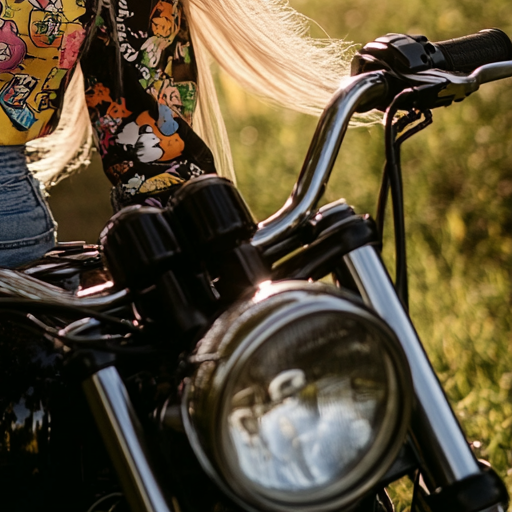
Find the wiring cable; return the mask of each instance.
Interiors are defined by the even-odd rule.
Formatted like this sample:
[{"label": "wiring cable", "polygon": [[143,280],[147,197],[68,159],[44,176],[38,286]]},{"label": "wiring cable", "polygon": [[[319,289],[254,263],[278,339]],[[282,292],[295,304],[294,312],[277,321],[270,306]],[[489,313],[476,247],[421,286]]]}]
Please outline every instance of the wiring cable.
[{"label": "wiring cable", "polygon": [[[156,349],[148,345],[128,346],[128,342],[133,342],[135,337],[144,333],[142,328],[134,326],[131,322],[110,315],[85,308],[57,303],[27,299],[0,298],[0,315],[6,316],[18,326],[38,336],[42,335],[51,341],[58,340],[63,344],[72,348],[90,348],[125,355],[148,355],[154,353],[161,353],[162,349]],[[121,332],[113,334],[75,336],[72,332],[50,326],[34,315],[52,315],[60,319],[64,316],[78,317],[82,319],[94,319],[99,321],[97,326],[104,325],[114,326]]]},{"label": "wiring cable", "polygon": [[102,322],[118,326],[129,332],[139,334],[141,330],[130,322],[113,316],[108,314],[99,312],[91,309],[78,306],[47,301],[19,298],[0,298],[0,310],[21,311],[28,313],[33,313],[52,314],[56,316],[62,316],[67,314],[70,316],[87,317],[94,318]]},{"label": "wiring cable", "polygon": [[[385,123],[385,137],[386,159],[378,201],[376,219],[378,230],[382,239],[384,228],[385,212],[389,190],[391,192],[395,247],[395,286],[399,297],[407,311],[408,305],[407,255],[406,250],[405,223],[403,189],[400,154],[400,147],[403,142],[432,123],[432,113],[428,110],[410,109],[407,115],[397,119],[395,118],[399,110],[403,109],[403,105],[412,105],[418,93],[416,89],[406,89],[396,96],[386,112]],[[424,121],[417,124],[397,138],[397,135],[412,124],[416,122],[424,116]]]}]

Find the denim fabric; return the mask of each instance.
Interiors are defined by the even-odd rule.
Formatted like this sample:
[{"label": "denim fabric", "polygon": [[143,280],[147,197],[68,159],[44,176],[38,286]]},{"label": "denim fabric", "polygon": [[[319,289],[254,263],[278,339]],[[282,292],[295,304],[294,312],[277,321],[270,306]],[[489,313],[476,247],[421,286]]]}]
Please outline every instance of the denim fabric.
[{"label": "denim fabric", "polygon": [[55,246],[55,225],[47,204],[42,195],[38,181],[31,175],[27,167],[24,150],[24,146],[0,146],[0,266],[11,268],[27,263],[40,257],[46,252]]}]

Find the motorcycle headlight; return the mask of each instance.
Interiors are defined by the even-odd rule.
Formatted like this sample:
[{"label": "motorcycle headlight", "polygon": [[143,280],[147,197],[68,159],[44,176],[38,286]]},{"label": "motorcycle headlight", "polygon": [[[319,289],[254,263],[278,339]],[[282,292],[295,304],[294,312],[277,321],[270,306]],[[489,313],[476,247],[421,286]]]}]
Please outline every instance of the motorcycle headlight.
[{"label": "motorcycle headlight", "polygon": [[279,511],[328,511],[353,503],[378,482],[395,458],[404,440],[410,410],[412,385],[405,357],[391,329],[373,313],[329,287],[304,283],[290,283],[268,286],[252,299],[236,306],[218,319],[200,344],[192,359],[198,367],[187,388],[183,405],[184,424],[191,443],[204,469],[235,499],[248,507]]}]

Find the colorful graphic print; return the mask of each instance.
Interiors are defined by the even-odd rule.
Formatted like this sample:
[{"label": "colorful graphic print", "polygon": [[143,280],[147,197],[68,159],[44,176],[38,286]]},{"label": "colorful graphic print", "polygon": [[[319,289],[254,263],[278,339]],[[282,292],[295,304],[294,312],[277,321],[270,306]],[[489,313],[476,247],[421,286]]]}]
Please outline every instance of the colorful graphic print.
[{"label": "colorful graphic print", "polygon": [[0,135],[0,145],[9,145],[22,144],[37,137],[51,133],[58,121],[57,116],[63,100],[64,89],[70,78],[69,73],[74,67],[84,40],[94,18],[91,2],[80,0],[0,0],[0,124],[2,128]]},{"label": "colorful graphic print", "polygon": [[[86,98],[92,122],[96,132],[106,173],[115,186],[114,203],[120,206],[134,201],[154,205],[163,198],[170,188],[192,177],[208,172],[215,172],[212,154],[203,142],[191,129],[193,114],[197,104],[196,70],[186,20],[179,0],[118,0],[116,22],[117,41],[111,37],[114,27],[109,26],[108,16],[102,14],[95,39],[88,54],[81,60],[86,78]],[[121,55],[121,76],[116,76],[111,70],[119,69],[117,57]]]},{"label": "colorful graphic print", "polygon": [[25,57],[27,49],[25,42],[18,36],[18,29],[16,25],[13,21],[8,21],[0,20],[0,72],[9,72],[14,70],[18,67]]},{"label": "colorful graphic print", "polygon": [[196,82],[197,78],[187,23],[179,0],[160,0],[152,7],[153,2],[149,1],[119,0],[117,31],[123,58],[134,66],[138,72],[138,79],[142,87],[159,102],[168,106],[191,125],[197,99]]}]

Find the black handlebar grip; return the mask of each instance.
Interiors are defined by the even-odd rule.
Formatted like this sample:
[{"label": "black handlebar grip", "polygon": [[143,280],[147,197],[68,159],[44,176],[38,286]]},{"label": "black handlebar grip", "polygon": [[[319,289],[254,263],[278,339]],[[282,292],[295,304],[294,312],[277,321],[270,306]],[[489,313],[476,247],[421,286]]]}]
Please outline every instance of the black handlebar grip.
[{"label": "black handlebar grip", "polygon": [[444,56],[446,61],[446,71],[471,72],[480,66],[486,64],[503,61],[512,60],[512,43],[509,37],[501,30],[495,28],[483,30],[474,34],[455,39],[434,43],[432,44],[440,49]]}]

